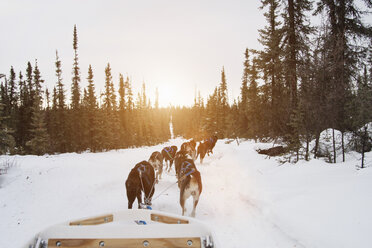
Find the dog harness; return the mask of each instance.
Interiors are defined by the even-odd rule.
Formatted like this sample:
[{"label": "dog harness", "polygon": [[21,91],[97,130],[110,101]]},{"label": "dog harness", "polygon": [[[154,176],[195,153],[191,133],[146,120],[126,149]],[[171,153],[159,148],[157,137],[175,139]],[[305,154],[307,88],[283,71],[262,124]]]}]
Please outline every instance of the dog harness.
[{"label": "dog harness", "polygon": [[173,147],[165,147],[164,149],[167,153],[169,157],[173,160],[173,156],[169,153],[172,152],[173,152]]},{"label": "dog harness", "polygon": [[147,171],[147,168],[146,164],[139,164],[141,165],[137,168],[139,175],[139,177],[141,182],[142,190],[144,193],[144,199],[145,203],[143,207],[142,205],[141,208],[151,209],[152,208],[148,205],[151,205],[151,199],[147,196],[146,195],[144,186],[142,180],[142,178],[144,178],[148,184],[148,185],[152,185],[149,194],[153,191],[154,187],[155,181],[151,184],[150,180],[145,172]]},{"label": "dog harness", "polygon": [[205,141],[207,142],[207,143],[211,145],[212,143],[213,145],[213,139],[214,141],[213,137],[211,137]]},{"label": "dog harness", "polygon": [[194,168],[193,168],[191,163],[187,161],[184,161],[181,165],[181,176],[183,173],[185,177],[188,176],[194,172]]},{"label": "dog harness", "polygon": [[146,171],[147,169],[145,164],[140,164],[140,165],[137,169],[139,173],[140,177],[145,179],[150,186],[151,184],[151,183],[146,173]]}]

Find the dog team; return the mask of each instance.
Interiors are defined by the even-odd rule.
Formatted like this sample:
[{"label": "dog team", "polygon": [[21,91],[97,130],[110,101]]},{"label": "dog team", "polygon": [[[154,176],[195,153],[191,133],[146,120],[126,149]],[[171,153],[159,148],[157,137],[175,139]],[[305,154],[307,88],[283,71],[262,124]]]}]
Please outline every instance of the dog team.
[{"label": "dog team", "polygon": [[[198,143],[199,145],[196,150],[196,143],[193,139],[182,144],[179,151],[178,150],[177,146],[164,147],[161,152],[157,151],[152,153],[148,161],[145,160],[135,165],[135,166],[130,172],[126,181],[126,187],[128,202],[128,208],[131,209],[136,198],[138,202],[138,208],[151,205],[151,201],[155,191],[155,184],[158,183],[162,176],[163,170],[171,172],[173,163],[175,169],[178,186],[180,190],[180,203],[182,210],[182,215],[184,215],[186,210],[185,205],[186,200],[191,196],[193,197],[193,208],[191,216],[195,218],[195,210],[199,200],[200,195],[202,191],[202,182],[200,173],[197,169],[194,162],[200,155],[200,162],[202,165],[205,155],[213,154],[213,149],[217,141],[217,137],[215,135]],[[144,194],[144,201],[142,201],[142,191]],[[165,166],[163,167],[163,161],[165,162]]]}]

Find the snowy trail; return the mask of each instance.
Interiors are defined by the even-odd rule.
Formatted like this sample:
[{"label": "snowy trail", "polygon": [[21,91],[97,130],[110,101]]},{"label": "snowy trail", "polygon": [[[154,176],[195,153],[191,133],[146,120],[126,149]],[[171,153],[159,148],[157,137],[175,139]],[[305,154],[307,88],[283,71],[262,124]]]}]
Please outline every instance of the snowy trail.
[{"label": "snowy trail", "polygon": [[[210,225],[216,233],[221,247],[276,247],[280,248],[295,247],[333,247],[353,247],[368,248],[372,242],[370,231],[372,200],[370,192],[372,185],[372,167],[359,171],[355,170],[354,161],[336,166],[319,161],[302,162],[296,165],[288,165],[278,166],[278,162],[257,154],[254,149],[258,146],[264,148],[272,144],[257,144],[250,142],[225,144],[223,140],[219,140],[212,155],[204,159],[204,164],[200,164],[198,159],[196,165],[202,176],[203,190],[196,212],[196,217]],[[125,181],[130,170],[136,163],[148,159],[152,152],[172,144],[181,146],[183,139],[175,139],[159,146],[113,151],[102,153],[64,154],[49,156],[15,156],[16,165],[10,169],[7,175],[0,177],[0,247],[21,247],[37,233],[51,225],[69,220],[84,218],[127,209],[127,200],[125,190]],[[155,196],[174,183],[165,193],[153,201],[153,208],[159,210],[181,215],[181,208],[179,204],[179,193],[174,170],[169,173],[163,173],[163,178],[156,186]],[[192,209],[191,197],[186,204],[188,216]],[[372,161],[372,153],[367,153],[367,160]],[[9,156],[0,156],[0,159],[7,159]]]},{"label": "snowy trail", "polygon": [[[203,192],[197,210],[197,218],[202,220],[214,227],[217,237],[227,237],[229,238],[219,240],[222,247],[303,247],[299,242],[288,235],[277,226],[272,223],[265,217],[261,208],[252,195],[255,185],[254,175],[249,172],[250,168],[244,168],[245,164],[240,163],[242,160],[233,156],[236,152],[233,145],[228,149],[217,146],[213,155],[205,159],[204,164],[200,164],[198,159],[196,165],[202,176],[203,186]],[[176,184],[166,192],[167,195],[161,196],[153,202],[153,208],[173,213],[180,214],[179,197],[179,191]],[[157,192],[161,192],[176,181],[174,171],[167,173],[157,187]],[[190,197],[186,205],[189,214],[192,208],[192,201]]]}]

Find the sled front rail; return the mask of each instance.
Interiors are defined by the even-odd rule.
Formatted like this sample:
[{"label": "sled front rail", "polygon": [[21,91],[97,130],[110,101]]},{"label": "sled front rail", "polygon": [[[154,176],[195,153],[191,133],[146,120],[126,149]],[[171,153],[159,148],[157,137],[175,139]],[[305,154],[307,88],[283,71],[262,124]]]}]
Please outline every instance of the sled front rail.
[{"label": "sled front rail", "polygon": [[138,248],[142,247],[157,248],[215,248],[214,239],[212,232],[206,225],[196,219],[158,211],[138,209],[139,210],[128,210],[74,221],[66,222],[51,226],[37,235],[32,244],[27,246],[27,248],[56,248],[60,247],[73,248]]},{"label": "sled front rail", "polygon": [[162,238],[140,239],[52,239],[48,240],[48,248],[70,247],[71,248],[98,248],[102,247],[115,248],[136,248],[140,247],[159,248],[173,247],[182,248],[201,248],[201,241],[199,237],[195,237],[193,238]]}]

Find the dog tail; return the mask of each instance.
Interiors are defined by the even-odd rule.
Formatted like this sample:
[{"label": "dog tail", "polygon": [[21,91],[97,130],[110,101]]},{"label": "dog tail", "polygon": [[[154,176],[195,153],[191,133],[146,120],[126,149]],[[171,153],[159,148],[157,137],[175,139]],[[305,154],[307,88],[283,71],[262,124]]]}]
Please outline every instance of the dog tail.
[{"label": "dog tail", "polygon": [[202,191],[202,185],[201,176],[199,171],[195,171],[194,173],[193,171],[193,176],[195,177],[198,183],[199,191],[200,194]]}]

